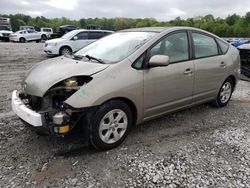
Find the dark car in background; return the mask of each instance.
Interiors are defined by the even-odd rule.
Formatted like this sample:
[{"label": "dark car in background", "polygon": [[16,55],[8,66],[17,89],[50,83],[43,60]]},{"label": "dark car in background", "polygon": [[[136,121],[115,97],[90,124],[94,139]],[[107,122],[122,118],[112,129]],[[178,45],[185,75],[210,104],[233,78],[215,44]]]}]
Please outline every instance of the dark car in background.
[{"label": "dark car in background", "polygon": [[59,27],[55,30],[57,31],[51,35],[51,38],[59,38],[63,36],[65,34],[69,32],[80,28],[72,25],[63,25]]}]

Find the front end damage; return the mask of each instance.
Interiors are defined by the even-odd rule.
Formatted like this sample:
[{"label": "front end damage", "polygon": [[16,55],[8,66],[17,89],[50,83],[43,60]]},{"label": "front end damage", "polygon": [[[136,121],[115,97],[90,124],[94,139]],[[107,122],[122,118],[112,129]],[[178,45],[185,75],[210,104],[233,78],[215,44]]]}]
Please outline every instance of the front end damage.
[{"label": "front end damage", "polygon": [[72,77],[58,83],[53,86],[45,93],[43,97],[34,96],[26,93],[24,88],[22,92],[14,91],[12,95],[12,108],[15,113],[23,120],[27,123],[35,127],[43,129],[52,134],[61,135],[67,134],[73,130],[77,125],[81,123],[83,116],[91,109],[89,108],[75,109],[64,102],[77,91],[82,85],[86,84],[92,80],[92,76],[80,76],[78,77]]}]

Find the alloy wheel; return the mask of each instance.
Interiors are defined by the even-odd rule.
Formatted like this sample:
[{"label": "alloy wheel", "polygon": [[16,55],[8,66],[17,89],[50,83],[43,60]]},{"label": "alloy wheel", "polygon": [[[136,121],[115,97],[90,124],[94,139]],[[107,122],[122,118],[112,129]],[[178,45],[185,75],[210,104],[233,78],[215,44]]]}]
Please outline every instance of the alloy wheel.
[{"label": "alloy wheel", "polygon": [[220,99],[222,103],[224,103],[228,102],[228,101],[230,98],[232,91],[232,87],[230,82],[225,82],[221,89],[220,95]]},{"label": "alloy wheel", "polygon": [[126,114],[123,110],[119,109],[114,109],[105,114],[100,123],[99,130],[99,136],[104,143],[108,144],[112,144],[118,141],[122,138],[126,131],[128,127],[128,118]]}]

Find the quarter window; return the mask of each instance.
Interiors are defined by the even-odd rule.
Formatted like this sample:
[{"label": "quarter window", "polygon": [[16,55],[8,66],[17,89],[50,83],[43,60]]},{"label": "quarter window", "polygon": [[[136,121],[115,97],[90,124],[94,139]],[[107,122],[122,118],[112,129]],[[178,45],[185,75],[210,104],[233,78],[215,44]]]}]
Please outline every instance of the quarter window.
[{"label": "quarter window", "polygon": [[216,41],[211,37],[203,34],[197,33],[192,33],[194,45],[195,54],[195,58],[200,58],[214,56],[219,54],[218,51],[218,49]]},{"label": "quarter window", "polygon": [[154,56],[155,55],[165,55],[169,56],[170,62],[171,63],[188,60],[189,59],[188,40],[187,33],[185,32],[180,32],[178,33],[172,34],[168,36],[155,45],[150,51],[150,57]]},{"label": "quarter window", "polygon": [[228,50],[229,46],[228,44],[218,39],[216,39],[218,43],[223,54],[226,54]]}]

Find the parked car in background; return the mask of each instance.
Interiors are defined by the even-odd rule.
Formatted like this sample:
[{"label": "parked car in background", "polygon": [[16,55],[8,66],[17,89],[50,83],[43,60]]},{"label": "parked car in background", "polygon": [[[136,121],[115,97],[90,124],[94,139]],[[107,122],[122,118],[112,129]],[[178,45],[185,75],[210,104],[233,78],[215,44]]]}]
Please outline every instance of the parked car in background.
[{"label": "parked car in background", "polygon": [[9,37],[12,32],[11,24],[10,23],[10,19],[8,18],[4,18],[0,17],[0,40],[9,41]]},{"label": "parked car in background", "polygon": [[237,47],[240,52],[241,62],[241,74],[246,75],[244,76],[250,77],[250,44],[248,43],[249,44],[244,44]]},{"label": "parked car in background", "polygon": [[40,32],[44,34],[41,35],[42,39],[42,40],[46,40],[50,38],[51,38],[51,36],[53,33],[53,29],[51,28],[42,28],[41,27]]},{"label": "parked car in background", "polygon": [[72,25],[63,25],[59,27],[55,30],[57,31],[51,35],[51,38],[59,38],[63,36],[65,34],[69,32],[80,28],[77,27]]},{"label": "parked car in background", "polygon": [[87,30],[82,29],[78,30],[74,30],[62,36],[61,38],[53,39],[46,41],[44,45],[44,51],[49,55],[60,55],[69,54],[78,50],[84,47],[98,39],[99,39],[105,36],[113,33],[113,31],[101,30]]},{"label": "parked car in background", "polygon": [[229,43],[236,47],[240,46],[240,45],[249,43],[250,41],[247,39],[235,39]]},{"label": "parked car in background", "polygon": [[21,26],[20,25],[19,30],[26,30],[35,31],[35,30],[34,26]]},{"label": "parked car in background", "polygon": [[40,42],[42,39],[42,33],[36,31],[30,30],[21,30],[19,31],[18,31],[10,35],[9,40],[13,42],[21,42],[21,43],[33,41]]},{"label": "parked car in background", "polygon": [[[187,27],[179,27],[153,28],[141,28],[125,30],[112,34],[94,42],[74,54],[47,60],[35,65],[28,73],[22,82],[22,91],[12,91],[12,109],[21,119],[37,128],[43,128],[51,133],[63,136],[76,128],[82,128],[87,140],[97,149],[104,150],[116,147],[122,143],[133,126],[168,113],[202,103],[211,102],[218,107],[223,107],[227,105],[237,84],[240,62],[239,51],[234,47],[218,37],[203,30]],[[77,34],[72,32],[67,34],[71,40]],[[93,33],[82,30],[82,36]]]}]

